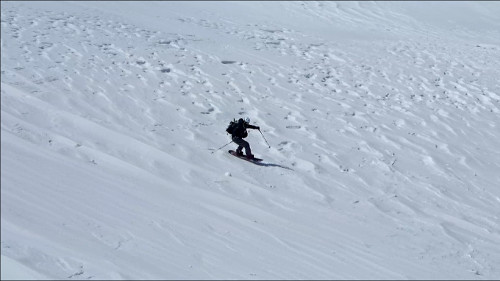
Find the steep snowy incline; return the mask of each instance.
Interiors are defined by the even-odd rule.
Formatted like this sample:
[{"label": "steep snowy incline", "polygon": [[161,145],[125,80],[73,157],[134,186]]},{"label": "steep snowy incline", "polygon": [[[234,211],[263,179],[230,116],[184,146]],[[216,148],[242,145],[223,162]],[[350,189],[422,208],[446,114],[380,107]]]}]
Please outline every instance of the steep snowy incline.
[{"label": "steep snowy incline", "polygon": [[[7,2],[1,7],[1,231],[2,279],[18,278],[49,279],[493,279],[500,276],[500,83],[500,27],[497,18],[500,8],[497,2],[195,2],[191,1],[155,2]],[[249,116],[271,144],[271,149],[256,130],[248,138],[256,155],[265,159],[260,166],[233,158],[224,151],[235,146],[231,142],[224,129],[230,119]],[[447,9],[447,17],[437,15]]]}]

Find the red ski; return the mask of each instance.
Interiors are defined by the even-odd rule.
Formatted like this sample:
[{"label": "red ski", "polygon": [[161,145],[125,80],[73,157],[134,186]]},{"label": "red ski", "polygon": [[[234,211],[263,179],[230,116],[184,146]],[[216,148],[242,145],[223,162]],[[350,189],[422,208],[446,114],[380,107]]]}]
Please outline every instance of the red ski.
[{"label": "red ski", "polygon": [[237,155],[235,151],[233,150],[229,150],[228,152],[232,155],[239,158],[250,162],[257,163],[263,160],[264,159],[256,158],[251,159],[246,157],[245,155],[241,156]]}]

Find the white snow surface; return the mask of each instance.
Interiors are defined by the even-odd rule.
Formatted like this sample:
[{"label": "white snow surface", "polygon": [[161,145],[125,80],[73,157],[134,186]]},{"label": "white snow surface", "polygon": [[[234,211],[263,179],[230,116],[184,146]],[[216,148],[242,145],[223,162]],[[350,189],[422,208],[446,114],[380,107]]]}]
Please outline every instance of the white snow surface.
[{"label": "white snow surface", "polygon": [[[133,2],[29,2],[1,1],[1,279],[500,279],[500,2],[225,2]],[[262,130],[250,130],[248,139],[256,156],[264,159],[260,165],[237,159],[226,152],[236,147],[231,141],[225,130],[229,120],[247,117]]]}]

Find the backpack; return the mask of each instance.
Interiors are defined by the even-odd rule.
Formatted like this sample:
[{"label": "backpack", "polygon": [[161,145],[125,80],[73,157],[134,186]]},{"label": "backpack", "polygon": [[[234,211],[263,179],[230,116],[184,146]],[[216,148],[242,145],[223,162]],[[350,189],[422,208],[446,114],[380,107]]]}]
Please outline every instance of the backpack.
[{"label": "backpack", "polygon": [[237,126],[237,122],[234,118],[233,121],[231,121],[226,129],[226,131],[227,133],[232,135]]}]

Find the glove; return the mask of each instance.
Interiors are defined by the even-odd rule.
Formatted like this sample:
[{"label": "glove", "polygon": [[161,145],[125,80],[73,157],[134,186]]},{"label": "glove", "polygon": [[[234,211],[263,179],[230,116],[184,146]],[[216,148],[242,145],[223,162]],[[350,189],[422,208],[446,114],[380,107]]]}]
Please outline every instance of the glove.
[{"label": "glove", "polygon": [[257,125],[257,130],[261,131],[260,130],[260,127],[258,126]]}]

